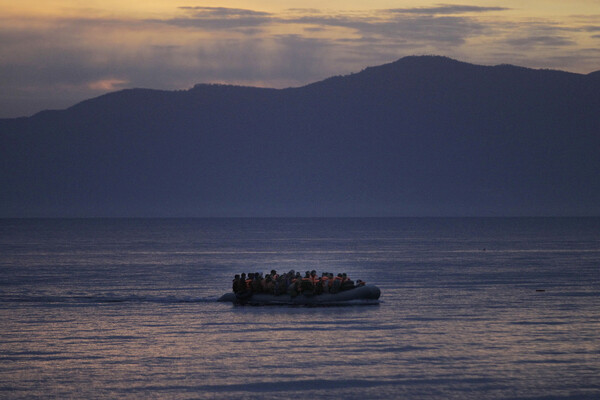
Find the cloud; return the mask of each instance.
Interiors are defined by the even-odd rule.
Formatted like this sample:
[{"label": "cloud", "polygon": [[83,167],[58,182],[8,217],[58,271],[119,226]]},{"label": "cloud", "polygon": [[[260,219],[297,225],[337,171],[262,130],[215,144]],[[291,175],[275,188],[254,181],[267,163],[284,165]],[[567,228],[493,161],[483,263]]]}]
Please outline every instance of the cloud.
[{"label": "cloud", "polygon": [[244,31],[244,33],[259,34],[269,26],[282,25],[302,25],[305,32],[322,32],[332,28],[346,28],[360,35],[376,35],[380,37],[448,43],[463,44],[467,36],[483,31],[484,26],[473,18],[464,16],[438,16],[434,14],[455,14],[475,11],[480,12],[504,9],[499,7],[484,7],[444,5],[433,8],[379,10],[362,14],[349,12],[328,13],[314,9],[290,9],[281,14],[275,14],[244,9],[216,7],[178,7],[187,14],[183,17],[147,20],[147,22],[171,25],[184,28],[192,28],[210,31],[261,27],[261,30]]},{"label": "cloud", "polygon": [[412,40],[416,43],[428,42],[459,45],[465,43],[467,38],[476,34],[481,34],[486,27],[475,20],[465,17],[444,17],[391,14],[386,14],[386,18],[379,18],[375,19],[367,17],[342,15],[326,16],[306,16],[287,20],[288,23],[300,24],[318,27],[323,30],[327,28],[346,28],[352,31],[357,35],[376,37],[389,40]]},{"label": "cloud", "polygon": [[244,9],[217,7],[193,7],[183,6],[178,9],[184,11],[185,17],[162,19],[164,20],[155,19],[147,20],[147,22],[163,23],[180,27],[197,28],[201,28],[209,30],[219,30],[261,26],[273,22],[273,14],[265,12]]},{"label": "cloud", "polygon": [[558,21],[541,19],[513,20],[503,16],[504,7],[485,7],[445,4],[430,7],[405,8],[352,11],[336,11],[313,9],[290,9],[275,13],[249,9],[218,7],[179,7],[163,18],[146,19],[106,17],[102,14],[89,13],[75,18],[36,19],[32,18],[0,18],[0,117],[26,115],[44,108],[63,107],[104,92],[128,86],[164,89],[186,89],[196,84],[213,82],[276,87],[299,86],[332,76],[359,71],[367,66],[393,61],[405,55],[422,54],[441,54],[466,61],[491,64],[510,63],[535,67],[567,68],[585,73],[597,69],[600,56],[589,41],[599,38],[600,16]]},{"label": "cloud", "polygon": [[574,26],[566,26],[560,25],[554,22],[543,22],[538,21],[520,26],[516,26],[512,28],[510,33],[503,42],[515,51],[530,51],[534,49],[553,48],[566,48],[576,46],[577,42],[573,34],[583,31],[580,27]]},{"label": "cloud", "polygon": [[178,9],[189,11],[193,13],[195,17],[208,18],[236,18],[259,17],[263,17],[272,15],[271,13],[246,9],[229,8],[221,7],[203,7],[197,6],[193,7],[189,6],[182,6]]},{"label": "cloud", "polygon": [[441,4],[434,7],[399,8],[385,10],[385,12],[407,14],[425,14],[429,15],[448,14],[480,13],[498,11],[503,11],[510,10],[509,8],[501,7],[486,7],[463,5]]},{"label": "cloud", "polygon": [[305,15],[308,14],[319,14],[323,13],[323,11],[315,8],[289,8],[285,10],[285,12],[301,14]]},{"label": "cloud", "polygon": [[513,38],[506,41],[510,46],[521,48],[527,48],[529,49],[538,46],[560,47],[565,46],[570,46],[575,44],[575,41],[563,36],[529,36],[527,37]]}]

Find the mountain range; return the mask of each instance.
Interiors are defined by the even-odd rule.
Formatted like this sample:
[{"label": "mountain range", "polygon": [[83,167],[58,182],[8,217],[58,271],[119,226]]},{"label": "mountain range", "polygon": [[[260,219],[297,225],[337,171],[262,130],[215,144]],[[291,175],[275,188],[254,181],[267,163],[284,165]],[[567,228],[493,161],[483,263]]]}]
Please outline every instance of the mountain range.
[{"label": "mountain range", "polygon": [[92,217],[341,216],[600,216],[600,72],[578,74],[552,70],[536,70],[509,65],[481,66],[437,56],[414,56],[345,76],[338,76],[297,88],[275,89],[206,84],[179,91],[128,89],[89,99],[64,110],[44,111],[31,117],[0,120],[0,217]]}]

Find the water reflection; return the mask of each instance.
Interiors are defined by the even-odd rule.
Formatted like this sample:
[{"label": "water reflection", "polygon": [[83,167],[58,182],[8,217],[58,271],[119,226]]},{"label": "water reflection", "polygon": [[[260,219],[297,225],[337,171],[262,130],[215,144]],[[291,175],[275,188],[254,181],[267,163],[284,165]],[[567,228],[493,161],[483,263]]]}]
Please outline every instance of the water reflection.
[{"label": "water reflection", "polygon": [[[549,224],[513,226],[501,221],[482,232],[481,224],[462,221],[458,225],[410,222],[361,225],[337,220],[332,226],[318,221],[305,224],[262,222],[248,236],[237,228],[167,221],[163,224],[127,227],[123,222],[114,222],[120,229],[91,227],[79,221],[86,228],[74,234],[72,228],[31,232],[32,244],[24,232],[14,237],[23,241],[3,248],[0,300],[0,390],[9,398],[231,398],[458,399],[563,397],[596,399],[600,393],[600,328],[599,229],[579,230]],[[243,270],[269,271],[273,267],[280,269],[344,271],[383,289],[379,306],[321,307],[242,307],[212,301],[228,289],[232,275]]]}]

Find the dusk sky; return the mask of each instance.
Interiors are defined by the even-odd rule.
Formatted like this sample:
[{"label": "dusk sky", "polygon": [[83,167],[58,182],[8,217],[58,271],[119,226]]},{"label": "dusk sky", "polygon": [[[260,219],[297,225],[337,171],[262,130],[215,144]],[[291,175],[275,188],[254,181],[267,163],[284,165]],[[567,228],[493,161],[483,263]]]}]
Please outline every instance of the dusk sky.
[{"label": "dusk sky", "polygon": [[225,83],[279,88],[303,85],[335,75],[357,72],[366,67],[393,61],[407,55],[438,54],[469,62],[488,65],[507,63],[535,68],[547,68],[587,73],[600,69],[600,0],[490,0],[443,3],[410,0],[332,1],[301,0],[209,1],[181,0],[101,0],[0,0],[0,118],[31,115],[44,109],[65,108],[85,99],[124,88],[188,89],[197,83]]}]

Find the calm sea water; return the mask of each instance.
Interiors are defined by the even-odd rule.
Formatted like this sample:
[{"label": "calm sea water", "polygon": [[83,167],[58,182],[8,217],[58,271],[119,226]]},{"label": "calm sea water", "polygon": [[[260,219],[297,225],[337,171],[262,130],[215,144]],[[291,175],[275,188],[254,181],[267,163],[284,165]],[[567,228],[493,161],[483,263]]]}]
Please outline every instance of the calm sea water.
[{"label": "calm sea water", "polygon": [[[600,219],[450,219],[180,219],[0,220],[0,398],[164,399],[398,399],[600,399]],[[239,306],[214,301],[230,289],[233,274],[273,270],[344,272],[382,288],[382,297],[379,305],[335,307]]]}]

